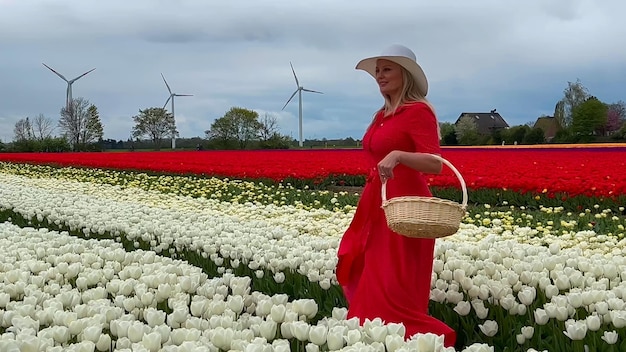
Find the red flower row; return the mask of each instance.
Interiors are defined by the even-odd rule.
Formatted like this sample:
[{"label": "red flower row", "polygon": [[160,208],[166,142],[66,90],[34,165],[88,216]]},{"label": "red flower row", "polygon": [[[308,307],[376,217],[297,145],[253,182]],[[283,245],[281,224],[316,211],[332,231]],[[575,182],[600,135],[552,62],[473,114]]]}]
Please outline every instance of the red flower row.
[{"label": "red flower row", "polygon": [[[288,178],[320,180],[330,176],[365,176],[370,166],[362,150],[347,150],[236,151],[116,152],[94,153],[10,153],[0,154],[0,161],[133,170],[144,170],[182,174],[198,174],[237,178],[268,178],[279,181]],[[579,195],[608,197],[626,194],[626,148],[585,148],[567,149],[563,148],[509,149],[463,148],[443,148],[442,156],[454,164],[461,173],[469,189],[505,189],[522,192],[544,193],[548,196],[563,192],[570,196]],[[460,187],[455,175],[446,168],[442,174],[429,176],[431,186]]]}]

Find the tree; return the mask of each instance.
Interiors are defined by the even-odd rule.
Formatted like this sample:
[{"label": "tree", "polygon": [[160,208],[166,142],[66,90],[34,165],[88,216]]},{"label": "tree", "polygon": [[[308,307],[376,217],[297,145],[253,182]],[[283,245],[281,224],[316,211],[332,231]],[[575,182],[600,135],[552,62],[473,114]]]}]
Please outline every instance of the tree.
[{"label": "tree", "polygon": [[561,126],[565,127],[566,126],[565,115],[565,105],[564,100],[560,100],[560,101],[556,103],[554,115],[554,117],[558,122]]},{"label": "tree", "polygon": [[135,124],[132,130],[132,136],[136,138],[144,136],[148,137],[154,144],[156,150],[160,150],[162,140],[164,136],[170,136],[177,133],[175,125],[174,116],[163,108],[153,108],[155,107],[142,110],[139,110],[139,114],[133,117]]},{"label": "tree", "polygon": [[441,145],[457,145],[456,133],[454,124],[449,122],[440,123]]},{"label": "tree", "polygon": [[50,139],[54,130],[54,123],[52,119],[46,117],[42,114],[39,114],[33,119],[32,124],[33,137],[41,141],[41,140]]},{"label": "tree", "polygon": [[603,129],[607,122],[607,112],[608,108],[606,104],[602,102],[595,97],[591,96],[586,101],[575,108],[573,112],[572,121],[572,130],[575,135],[579,136],[579,139],[584,142],[592,140],[592,136]]},{"label": "tree", "polygon": [[459,144],[464,145],[474,145],[478,143],[479,137],[478,130],[478,126],[476,122],[473,117],[469,116],[463,116],[457,123],[455,126],[455,130],[456,138]]},{"label": "tree", "polygon": [[33,139],[33,131],[31,123],[28,117],[19,120],[15,123],[14,130],[14,141],[18,142],[29,141]]},{"label": "tree", "polygon": [[276,117],[272,115],[265,113],[260,120],[261,127],[259,131],[259,137],[261,141],[267,141],[279,134],[278,129],[278,125]]},{"label": "tree", "polygon": [[81,143],[86,144],[96,142],[101,140],[103,136],[103,126],[100,119],[98,111],[96,106],[92,104],[88,109],[88,114],[86,122],[85,128],[82,132],[81,137]]},{"label": "tree", "polygon": [[502,137],[504,141],[508,144],[520,144],[524,143],[524,138],[531,129],[528,125],[520,125],[518,126],[513,126],[507,130],[503,131]]},{"label": "tree", "polygon": [[503,129],[496,129],[492,131],[489,141],[489,144],[496,145],[501,145],[504,140],[503,133]]},{"label": "tree", "polygon": [[222,117],[215,120],[211,126],[205,133],[208,139],[215,139],[220,141],[225,147],[235,142],[240,149],[246,149],[251,141],[258,140],[263,128],[262,123],[258,121],[258,113],[254,111],[237,107],[233,107]]},{"label": "tree", "polygon": [[69,141],[74,151],[84,148],[87,144],[97,140],[102,137],[102,127],[96,108],[94,116],[93,113],[95,106],[85,99],[80,97],[72,100],[69,106],[61,109],[61,117],[59,122],[59,126],[63,134]]},{"label": "tree", "polygon": [[525,133],[523,139],[523,144],[541,144],[545,142],[545,137],[544,132],[541,128],[537,127],[538,128],[533,128]]},{"label": "tree", "polygon": [[579,79],[575,82],[568,82],[568,87],[564,89],[563,108],[563,121],[562,126],[565,128],[570,128],[573,122],[573,113],[576,108],[583,103],[589,98],[589,94],[587,88],[583,86]]},{"label": "tree", "polygon": [[605,129],[608,134],[612,134],[619,130],[622,126],[626,120],[626,103],[623,101],[619,101],[619,102],[608,105],[607,118],[607,123]]}]

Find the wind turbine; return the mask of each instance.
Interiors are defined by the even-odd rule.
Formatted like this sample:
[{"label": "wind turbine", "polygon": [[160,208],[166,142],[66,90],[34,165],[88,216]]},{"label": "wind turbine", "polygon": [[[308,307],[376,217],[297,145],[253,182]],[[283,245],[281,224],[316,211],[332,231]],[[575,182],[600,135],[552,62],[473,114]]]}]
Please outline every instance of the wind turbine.
[{"label": "wind turbine", "polygon": [[71,80],[68,80],[62,75],[44,63],[42,63],[43,65],[57,75],[66,82],[67,82],[66,103],[66,109],[70,109],[71,104],[72,100],[72,84],[76,81],[94,70],[96,69],[94,68],[92,69]]},{"label": "wind turbine", "polygon": [[[163,107],[164,108],[165,108],[167,104],[171,99],[171,111],[175,121],[174,98],[177,96],[192,96],[194,95],[184,94],[177,94],[172,92],[169,86],[162,73],[161,74],[161,75],[163,79],[170,94]],[[173,130],[172,137],[172,149],[175,149],[176,145],[176,135],[174,131]]]},{"label": "wind turbine", "polygon": [[290,61],[290,65],[296,82],[297,88],[281,110],[283,110],[288,105],[291,100],[297,93],[299,97],[299,146],[301,147],[303,146],[302,125],[302,91],[322,94],[324,93],[320,92],[303,88],[299,83],[292,64]]}]

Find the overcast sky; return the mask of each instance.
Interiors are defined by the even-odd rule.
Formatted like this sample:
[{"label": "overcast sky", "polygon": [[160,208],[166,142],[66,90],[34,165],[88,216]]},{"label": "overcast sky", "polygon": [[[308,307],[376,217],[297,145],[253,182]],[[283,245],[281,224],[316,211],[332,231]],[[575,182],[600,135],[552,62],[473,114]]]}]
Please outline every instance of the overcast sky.
[{"label": "overcast sky", "polygon": [[303,138],[361,138],[373,112],[383,103],[374,80],[367,73],[353,69],[360,59],[380,53],[388,44],[401,43],[413,49],[430,82],[429,98],[436,107],[440,121],[454,122],[462,112],[487,112],[495,107],[510,125],[526,124],[543,114],[551,115],[568,82],[579,78],[592,94],[608,103],[626,100],[626,0],[532,0],[520,1],[490,0],[454,1],[288,0],[122,0],[0,0],[0,141],[11,141],[16,120],[41,113],[58,122],[60,108],[64,105],[67,84],[41,64],[46,63],[70,80],[93,68],[97,69],[73,84],[73,97],[84,97],[97,106],[104,126],[104,138],[128,139],[138,109],[163,106],[169,94],[160,74],[163,73],[174,93],[194,95],[176,98],[175,115],[181,137],[203,136],[211,123],[235,105],[276,116],[281,133],[298,138],[298,105],[297,94],[284,111],[280,110],[297,87],[289,63],[293,65],[302,86],[325,94],[303,93]]}]

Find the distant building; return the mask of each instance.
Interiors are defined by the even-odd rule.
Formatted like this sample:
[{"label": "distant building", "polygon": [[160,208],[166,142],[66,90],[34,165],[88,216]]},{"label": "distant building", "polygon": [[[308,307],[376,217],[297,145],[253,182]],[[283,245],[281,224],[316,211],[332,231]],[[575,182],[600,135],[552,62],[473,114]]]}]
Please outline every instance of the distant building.
[{"label": "distant building", "polygon": [[481,113],[463,112],[459,117],[455,123],[455,125],[458,124],[461,119],[467,117],[474,119],[476,123],[479,134],[484,135],[491,135],[494,131],[499,130],[506,129],[510,127],[501,115],[494,109],[487,113]]},{"label": "distant building", "polygon": [[555,136],[558,131],[563,130],[558,120],[552,116],[540,116],[536,121],[533,128],[539,128],[543,131],[546,142],[550,142]]}]

